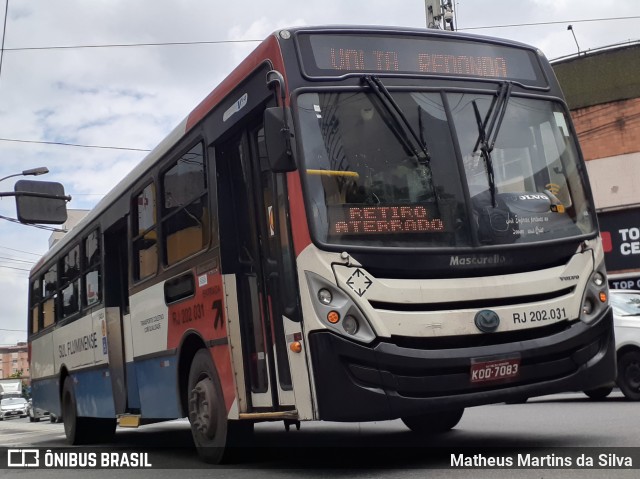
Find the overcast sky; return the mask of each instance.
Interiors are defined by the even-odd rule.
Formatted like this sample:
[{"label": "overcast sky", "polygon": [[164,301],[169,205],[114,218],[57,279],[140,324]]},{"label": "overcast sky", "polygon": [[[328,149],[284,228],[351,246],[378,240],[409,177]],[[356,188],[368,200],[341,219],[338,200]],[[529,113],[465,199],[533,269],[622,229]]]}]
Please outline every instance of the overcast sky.
[{"label": "overcast sky", "polygon": [[[325,24],[368,24],[419,27],[425,26],[424,0],[234,0],[9,0],[0,77],[0,178],[32,167],[47,166],[51,172],[39,179],[62,182],[73,199],[68,207],[77,209],[90,208],[145,156],[145,152],[38,144],[32,142],[54,142],[150,150],[192,110],[257,43],[253,42],[194,45],[93,48],[47,48],[73,46],[261,39],[283,26]],[[455,3],[457,29],[521,41],[537,46],[551,59],[577,52],[576,42],[567,27],[571,23],[581,51],[638,39],[640,28],[640,1],[631,0],[461,0]],[[49,232],[0,220],[0,346],[26,339],[27,271],[48,247]],[[15,205],[12,198],[0,199],[0,215],[15,217]],[[2,181],[0,191],[12,191],[15,178]],[[538,26],[498,27],[543,22]],[[0,0],[0,14],[4,15],[6,0]]]}]

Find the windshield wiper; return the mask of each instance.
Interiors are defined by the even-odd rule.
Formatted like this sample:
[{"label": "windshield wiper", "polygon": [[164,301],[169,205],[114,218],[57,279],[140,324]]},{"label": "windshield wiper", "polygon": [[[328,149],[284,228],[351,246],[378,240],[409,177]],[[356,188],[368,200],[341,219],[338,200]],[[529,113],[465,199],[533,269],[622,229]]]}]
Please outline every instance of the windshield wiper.
[{"label": "windshield wiper", "polygon": [[[403,145],[415,158],[419,164],[429,164],[431,157],[423,137],[418,135],[402,110],[395,101],[390,93],[378,77],[368,75],[363,77],[363,81],[367,84],[376,95],[395,121],[400,127],[402,131],[401,138]],[[414,142],[410,141],[406,134],[407,130],[413,138]]]},{"label": "windshield wiper", "polygon": [[506,112],[507,105],[511,94],[512,86],[510,82],[503,82],[500,86],[496,97],[494,97],[486,115],[483,121],[476,100],[472,102],[476,119],[479,135],[472,153],[476,153],[479,149],[485,162],[492,204],[495,209],[496,205],[496,193],[493,163],[491,155]]}]

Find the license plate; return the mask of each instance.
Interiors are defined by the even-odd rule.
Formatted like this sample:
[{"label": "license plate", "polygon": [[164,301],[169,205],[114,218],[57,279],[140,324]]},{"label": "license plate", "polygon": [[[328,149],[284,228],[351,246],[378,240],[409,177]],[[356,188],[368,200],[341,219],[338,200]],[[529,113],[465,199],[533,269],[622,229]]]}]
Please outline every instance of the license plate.
[{"label": "license plate", "polygon": [[11,411],[7,414],[12,415],[18,415],[18,411]]},{"label": "license plate", "polygon": [[502,381],[509,381],[518,377],[520,368],[520,357],[505,358],[490,360],[472,360],[470,372],[470,377],[471,383],[484,383]]}]

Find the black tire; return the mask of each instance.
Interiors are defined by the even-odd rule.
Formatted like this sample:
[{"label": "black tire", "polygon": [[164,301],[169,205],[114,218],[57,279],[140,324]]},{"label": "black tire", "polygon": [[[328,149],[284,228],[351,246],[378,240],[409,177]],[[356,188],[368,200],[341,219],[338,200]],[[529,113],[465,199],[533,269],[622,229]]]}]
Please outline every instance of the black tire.
[{"label": "black tire", "polygon": [[613,390],[613,386],[605,386],[594,389],[585,391],[583,393],[593,400],[604,400]]},{"label": "black tire", "polygon": [[93,443],[100,443],[111,442],[114,437],[117,425],[117,420],[109,418],[86,418],[90,431],[90,441]]},{"label": "black tire", "polygon": [[62,394],[62,413],[64,420],[64,428],[67,442],[72,445],[76,445],[87,444],[89,439],[89,429],[86,419],[77,415],[77,404],[73,384],[73,379],[68,375],[64,380]]},{"label": "black tire", "polygon": [[640,351],[634,351],[625,352],[618,360],[618,371],[617,384],[620,389],[626,398],[630,400],[636,401],[640,400]]},{"label": "black tire", "polygon": [[[77,415],[77,404],[72,379],[68,376],[65,380],[63,385],[62,402],[63,421],[67,442],[72,445],[90,444],[95,443],[106,442],[112,439],[115,432],[116,424],[116,418],[97,418],[81,417]],[[59,422],[60,418],[56,418],[54,422]]]},{"label": "black tire", "polygon": [[226,408],[219,379],[209,351],[201,348],[195,355],[190,368],[188,382],[188,411],[193,439],[200,458],[207,463],[216,464],[223,462],[227,441],[228,425]]},{"label": "black tire", "polygon": [[34,417],[30,416],[29,417],[29,421],[31,422],[35,422],[36,420]]},{"label": "black tire", "polygon": [[459,409],[430,413],[417,416],[403,417],[402,420],[407,427],[416,433],[425,434],[442,433],[450,430],[458,424],[464,412],[464,408]]}]

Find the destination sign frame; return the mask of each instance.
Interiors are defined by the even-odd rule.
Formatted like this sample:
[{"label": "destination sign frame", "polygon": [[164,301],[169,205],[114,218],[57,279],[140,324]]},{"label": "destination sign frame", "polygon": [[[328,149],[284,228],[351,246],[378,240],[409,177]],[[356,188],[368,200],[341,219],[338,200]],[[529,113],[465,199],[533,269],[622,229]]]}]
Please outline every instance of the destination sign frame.
[{"label": "destination sign frame", "polygon": [[299,32],[296,37],[303,74],[310,78],[332,78],[368,74],[421,75],[439,77],[501,81],[510,81],[537,88],[548,88],[549,84],[535,50],[496,43],[449,37],[384,33],[321,32]]}]

